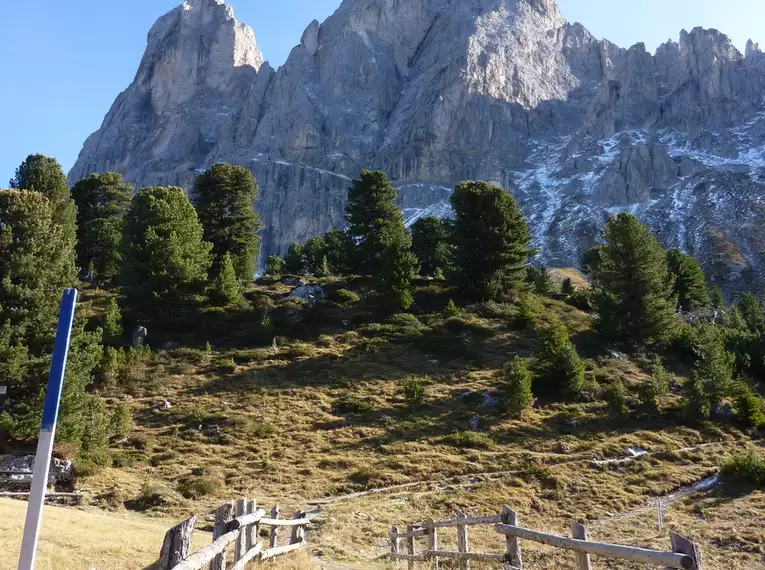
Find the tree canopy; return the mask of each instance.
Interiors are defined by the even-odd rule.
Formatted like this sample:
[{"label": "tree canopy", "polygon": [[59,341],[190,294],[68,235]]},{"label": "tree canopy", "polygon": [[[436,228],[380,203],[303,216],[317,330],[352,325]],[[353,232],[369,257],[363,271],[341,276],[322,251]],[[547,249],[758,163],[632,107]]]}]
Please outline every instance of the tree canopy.
[{"label": "tree canopy", "polygon": [[209,270],[212,262],[211,253],[212,245],[203,240],[203,231],[195,211],[180,187],[148,187],[137,193],[126,216],[122,249],[125,260],[122,278],[126,295],[134,306],[148,310],[169,311],[195,301],[204,293]]},{"label": "tree canopy", "polygon": [[418,220],[411,226],[412,240],[412,250],[420,264],[420,273],[425,276],[435,276],[439,270],[444,271],[447,265],[449,256],[446,228],[440,219],[433,217],[426,217]]},{"label": "tree canopy", "polygon": [[98,277],[108,279],[117,275],[121,261],[120,242],[121,244],[123,218],[129,207],[133,190],[132,186],[125,184],[120,174],[107,172],[102,174],[92,174],[88,177],[77,182],[72,190],[72,196],[77,206],[77,229],[78,243],[76,248],[78,263],[81,268],[93,267]]},{"label": "tree canopy", "polygon": [[525,219],[514,198],[499,187],[483,182],[463,182],[456,187],[451,199],[455,214],[453,241],[453,257],[457,284],[467,298],[474,300],[485,300],[495,297],[507,288],[521,286],[525,273],[525,264],[532,251],[530,247],[531,238]]},{"label": "tree canopy", "polygon": [[258,187],[252,173],[245,168],[218,162],[197,177],[193,195],[193,202],[204,231],[204,240],[212,244],[212,253],[214,257],[216,270],[227,252],[231,255],[237,275],[241,280],[251,280],[255,271],[255,261],[259,252],[259,241],[258,232],[261,227],[260,218],[254,210],[253,202],[258,198]]},{"label": "tree canopy", "polygon": [[677,302],[673,292],[673,282],[669,270],[666,253],[650,230],[633,215],[622,213],[607,221],[603,234],[605,243],[598,248],[599,258],[597,263],[591,266],[594,284],[597,290],[596,302],[599,318],[598,325],[605,338],[617,342],[643,344],[650,341],[665,339],[672,327]]}]

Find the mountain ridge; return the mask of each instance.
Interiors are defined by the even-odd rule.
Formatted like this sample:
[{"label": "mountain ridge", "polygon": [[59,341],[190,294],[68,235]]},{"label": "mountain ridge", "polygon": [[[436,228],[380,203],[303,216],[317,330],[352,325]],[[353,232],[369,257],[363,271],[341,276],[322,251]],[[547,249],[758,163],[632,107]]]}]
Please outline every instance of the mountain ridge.
[{"label": "mountain ridge", "polygon": [[713,277],[730,281],[761,280],[765,254],[756,225],[765,188],[765,101],[759,94],[765,86],[765,56],[751,41],[742,55],[720,31],[695,28],[649,54],[641,43],[626,49],[593,37],[581,24],[565,22],[554,0],[346,0],[324,23],[311,22],[284,65],[275,70],[265,62],[255,42],[221,0],[196,0],[182,4],[159,20],[133,84],[115,102],[101,129],[89,138],[70,174],[70,182],[94,171],[116,170],[137,186],[172,183],[189,189],[197,172],[218,160],[241,164],[253,170],[263,191],[257,206],[264,218],[264,253],[282,253],[291,241],[304,240],[343,223],[344,196],[350,180],[363,168],[382,168],[399,189],[399,201],[409,222],[426,213],[448,214],[449,190],[462,179],[478,178],[498,183],[516,196],[530,220],[543,262],[574,266],[608,215],[621,210],[634,211],[654,229],[667,246],[680,247],[700,258]]}]

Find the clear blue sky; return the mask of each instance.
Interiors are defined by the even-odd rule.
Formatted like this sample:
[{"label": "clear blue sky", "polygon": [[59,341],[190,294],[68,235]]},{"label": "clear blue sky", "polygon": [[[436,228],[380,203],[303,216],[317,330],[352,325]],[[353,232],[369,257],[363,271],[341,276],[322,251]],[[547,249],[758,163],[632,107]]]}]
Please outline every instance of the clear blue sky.
[{"label": "clear blue sky", "polygon": [[[0,187],[4,187],[18,165],[28,154],[36,152],[57,157],[66,170],[71,167],[86,137],[99,127],[113,100],[132,80],[145,46],[147,32],[157,17],[179,4],[181,0],[0,0],[0,70],[3,80],[0,84]],[[594,34],[626,47],[643,40],[650,51],[669,38],[676,40],[681,29],[697,26],[715,27],[728,34],[741,51],[748,38],[765,43],[765,0],[558,0],[562,11],[567,20],[581,22]],[[323,20],[335,10],[341,0],[230,0],[238,19],[252,26],[266,59],[276,66],[284,62],[291,48],[298,43],[303,30],[312,19]]]}]

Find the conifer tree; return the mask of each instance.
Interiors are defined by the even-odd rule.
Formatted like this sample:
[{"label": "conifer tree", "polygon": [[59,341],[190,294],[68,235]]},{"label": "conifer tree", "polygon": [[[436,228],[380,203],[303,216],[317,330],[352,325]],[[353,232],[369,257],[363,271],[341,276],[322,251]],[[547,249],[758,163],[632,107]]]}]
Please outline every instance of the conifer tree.
[{"label": "conifer tree", "polygon": [[[16,438],[34,437],[39,431],[39,420],[43,402],[42,396],[48,374],[62,289],[73,286],[76,280],[74,265],[75,252],[68,227],[59,223],[57,206],[38,191],[0,190],[0,329],[0,376],[9,388],[2,422],[5,435]],[[100,330],[85,333],[83,315],[78,313],[70,344],[56,438],[60,442],[77,442],[81,436],[82,406],[86,390],[92,382],[93,372],[101,357]]]},{"label": "conifer tree", "polygon": [[724,336],[718,328],[712,325],[704,325],[697,328],[698,343],[697,350],[698,355],[695,370],[696,377],[699,382],[712,410],[716,408],[731,392],[735,358],[726,348]]},{"label": "conifer tree", "polygon": [[402,214],[395,203],[396,191],[390,184],[385,173],[378,171],[362,171],[359,177],[348,190],[348,199],[346,207],[346,218],[349,223],[348,236],[355,245],[351,253],[351,265],[356,272],[366,275],[372,275],[377,273],[384,250],[389,246],[391,228],[399,226],[404,231]]},{"label": "conifer tree", "polygon": [[258,187],[252,173],[245,168],[218,162],[197,177],[193,197],[193,202],[204,231],[204,240],[211,243],[216,273],[226,252],[231,254],[237,276],[241,280],[251,280],[255,271],[255,261],[259,252],[259,240],[258,233],[261,227],[260,218],[254,210],[253,203],[258,197]]},{"label": "conifer tree", "polygon": [[416,221],[411,227],[412,239],[412,250],[420,264],[420,273],[424,276],[434,277],[439,269],[443,272],[447,265],[448,255],[447,232],[442,221],[434,217],[425,217]]},{"label": "conifer tree", "polygon": [[556,318],[551,318],[549,322],[538,327],[537,331],[540,341],[534,354],[536,361],[535,365],[536,379],[534,387],[536,392],[567,397],[580,395],[588,388],[585,377],[585,367],[569,337],[568,331],[563,323]]},{"label": "conifer tree", "polygon": [[569,296],[574,293],[574,287],[571,278],[567,277],[563,280],[561,287],[561,293],[566,296]]},{"label": "conifer tree", "polygon": [[711,289],[710,294],[710,300],[713,307],[717,309],[724,310],[726,309],[726,305],[724,297],[720,288],[718,284],[714,283]]},{"label": "conifer tree", "polygon": [[315,274],[322,270],[323,260],[327,258],[327,246],[323,236],[317,236],[308,241],[303,248],[303,255],[306,269],[308,273]]},{"label": "conifer tree", "polygon": [[279,277],[283,274],[285,270],[284,263],[280,257],[274,255],[270,255],[268,259],[265,274],[270,277]]},{"label": "conifer tree", "polygon": [[302,275],[305,271],[305,266],[303,254],[304,254],[303,246],[298,243],[294,243],[289,246],[288,251],[284,258],[284,266],[286,273],[294,275]]},{"label": "conifer tree", "polygon": [[512,417],[519,418],[531,405],[533,401],[532,386],[532,376],[526,364],[525,360],[515,355],[505,370],[505,382],[504,405],[505,409]]},{"label": "conifer tree", "polygon": [[608,221],[603,232],[605,243],[598,248],[598,262],[590,265],[597,292],[595,299],[599,317],[598,326],[604,337],[610,341],[642,344],[650,341],[665,339],[674,325],[676,299],[673,294],[673,283],[669,271],[665,252],[649,229],[638,221],[634,215],[622,213]]},{"label": "conifer tree", "polygon": [[148,187],[137,193],[125,218],[125,228],[122,247],[124,259],[122,278],[126,295],[132,306],[142,310],[157,313],[172,313],[200,300],[204,292],[211,263],[211,244],[203,240],[203,231],[194,209],[180,187]]},{"label": "conifer tree", "polygon": [[121,243],[123,218],[129,207],[133,190],[132,186],[125,184],[120,174],[114,173],[92,174],[76,183],[72,190],[72,196],[77,206],[77,257],[80,268],[93,267],[97,277],[103,279],[111,279],[117,275],[121,261]]},{"label": "conifer tree", "polygon": [[228,252],[224,254],[210,292],[210,297],[212,302],[217,305],[226,306],[234,305],[240,302],[242,298],[242,287],[235,270],[232,256]]},{"label": "conifer tree", "polygon": [[411,239],[401,224],[391,224],[383,234],[383,241],[386,245],[380,260],[379,273],[375,286],[383,301],[384,307],[392,312],[409,309],[413,301],[412,291],[418,265],[417,259],[411,251]]},{"label": "conifer tree", "polygon": [[318,278],[323,278],[331,276],[331,271],[329,266],[328,259],[326,255],[324,255],[321,260],[321,262],[318,266],[313,273],[314,276]]},{"label": "conifer tree", "polygon": [[56,159],[39,154],[28,156],[16,170],[15,175],[10,182],[11,189],[26,190],[38,192],[47,198],[55,207],[70,200],[70,190],[61,166]]},{"label": "conifer tree", "polygon": [[0,305],[0,324],[8,321],[14,332],[14,337],[34,349],[41,339],[47,338],[55,330],[60,298],[62,290],[73,285],[76,280],[73,244],[67,229],[57,222],[54,204],[37,191],[0,190]]},{"label": "conifer tree", "polygon": [[674,292],[678,299],[679,306],[682,311],[690,312],[708,307],[710,303],[705,275],[698,261],[692,257],[676,249],[667,252],[667,259],[670,271],[675,281]]},{"label": "conifer tree", "polygon": [[16,170],[14,178],[10,182],[12,189],[27,190],[39,193],[49,200],[53,213],[53,220],[61,229],[61,238],[66,244],[66,248],[73,249],[76,245],[77,236],[76,219],[77,212],[75,203],[71,198],[70,192],[66,177],[61,166],[56,159],[39,154],[29,156]]},{"label": "conifer tree", "polygon": [[338,275],[348,275],[352,273],[353,269],[351,261],[353,249],[353,244],[348,233],[336,228],[324,234],[323,238],[325,245],[325,254],[329,263],[330,273]]},{"label": "conifer tree", "polygon": [[103,319],[103,333],[105,338],[110,339],[117,339],[123,335],[122,316],[120,309],[116,300],[112,298],[106,308]]},{"label": "conifer tree", "polygon": [[525,264],[532,251],[529,246],[531,237],[525,220],[514,199],[500,187],[483,182],[463,182],[456,187],[451,199],[455,214],[453,237],[453,259],[456,283],[467,298],[477,301],[493,298],[509,287],[520,287],[525,275]]},{"label": "conifer tree", "polygon": [[763,323],[763,313],[761,303],[754,294],[746,292],[742,295],[736,305],[746,325],[750,332],[757,332],[761,327]]}]

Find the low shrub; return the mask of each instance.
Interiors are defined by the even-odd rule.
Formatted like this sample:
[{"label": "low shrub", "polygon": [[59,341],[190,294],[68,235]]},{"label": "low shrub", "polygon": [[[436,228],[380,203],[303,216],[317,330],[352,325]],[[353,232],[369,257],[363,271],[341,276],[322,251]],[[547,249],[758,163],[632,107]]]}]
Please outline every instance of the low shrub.
[{"label": "low shrub", "polygon": [[448,319],[455,316],[459,315],[460,311],[459,307],[454,303],[453,299],[450,298],[443,311],[444,318]]},{"label": "low shrub", "polygon": [[129,406],[123,403],[120,403],[113,409],[110,420],[110,431],[112,436],[120,438],[127,436],[132,431],[133,427],[132,415]]},{"label": "low shrub", "polygon": [[272,424],[265,422],[256,422],[249,428],[248,433],[257,438],[262,439],[266,439],[271,437],[275,435],[278,431],[277,427]]},{"label": "low shrub", "polygon": [[736,395],[734,400],[736,412],[736,417],[743,426],[748,427],[758,428],[765,425],[765,406],[761,398],[750,389],[748,385],[742,382],[736,388]]},{"label": "low shrub", "polygon": [[594,310],[595,306],[594,299],[594,294],[592,289],[576,289],[567,296],[566,303],[582,311],[589,311]]},{"label": "low shrub", "polygon": [[95,476],[106,468],[112,466],[112,456],[107,450],[99,450],[92,452],[81,452],[75,459],[73,464],[74,474],[76,478],[85,478]]},{"label": "low shrub", "polygon": [[354,292],[350,291],[346,289],[339,289],[330,295],[330,300],[344,306],[349,306],[360,302],[361,299],[359,295]]},{"label": "low shrub", "polygon": [[190,499],[197,499],[217,493],[223,486],[223,481],[217,477],[208,475],[198,476],[193,475],[182,478],[178,484],[178,492],[184,497]]},{"label": "low shrub", "polygon": [[728,482],[742,484],[758,488],[765,488],[765,455],[758,454],[751,450],[749,453],[736,455],[724,462],[721,468],[721,476],[724,482]]},{"label": "low shrub", "polygon": [[542,307],[541,306],[534,297],[524,292],[520,297],[517,304],[514,318],[514,322],[517,327],[521,329],[535,325],[542,311]]},{"label": "low shrub", "polygon": [[621,418],[627,416],[629,412],[629,408],[626,401],[626,390],[622,381],[618,379],[614,379],[609,386],[606,387],[603,392],[603,398],[608,405],[610,415],[616,418]]},{"label": "low shrub", "polygon": [[147,510],[149,509],[163,506],[167,504],[167,490],[155,483],[147,482],[143,486],[139,494],[134,501],[136,506],[140,510]]},{"label": "low shrub", "polygon": [[443,442],[454,447],[474,449],[490,449],[495,446],[495,442],[488,436],[483,433],[468,431],[466,432],[455,432],[444,437]]},{"label": "low shrub", "polygon": [[338,399],[333,405],[333,412],[338,415],[353,414],[360,414],[358,415],[369,413],[375,410],[374,404],[370,401],[354,394],[347,394]]},{"label": "low shrub", "polygon": [[404,381],[402,385],[402,391],[407,404],[413,409],[417,406],[421,405],[424,400],[425,392],[425,386],[421,381],[415,378],[411,378]]}]

